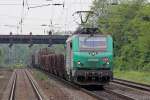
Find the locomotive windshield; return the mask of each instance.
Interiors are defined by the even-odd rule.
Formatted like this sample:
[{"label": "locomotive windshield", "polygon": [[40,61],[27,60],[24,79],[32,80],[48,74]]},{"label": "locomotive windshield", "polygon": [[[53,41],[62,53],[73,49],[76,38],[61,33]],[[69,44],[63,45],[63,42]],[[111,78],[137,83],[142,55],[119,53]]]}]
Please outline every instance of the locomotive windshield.
[{"label": "locomotive windshield", "polygon": [[86,36],[87,37],[83,36],[80,36],[79,39],[79,44],[80,50],[91,50],[106,51],[107,49],[107,41],[106,37],[102,36],[94,36],[90,37]]}]

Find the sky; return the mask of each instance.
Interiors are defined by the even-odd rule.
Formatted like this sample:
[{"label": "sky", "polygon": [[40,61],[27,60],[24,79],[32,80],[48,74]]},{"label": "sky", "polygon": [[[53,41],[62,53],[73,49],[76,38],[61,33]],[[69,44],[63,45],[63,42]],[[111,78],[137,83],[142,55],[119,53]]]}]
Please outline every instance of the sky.
[{"label": "sky", "polygon": [[[72,16],[72,15],[75,11],[84,10],[90,10],[91,5],[93,0],[24,0],[24,9],[23,6],[23,0],[0,0],[0,34],[8,34],[11,32],[13,32],[13,34],[29,34],[29,32],[32,32],[32,34],[47,34],[46,30],[47,31],[51,29],[55,30],[56,31],[73,31],[77,28],[78,24],[77,25],[76,21],[79,21],[78,16]],[[61,4],[61,6],[55,6],[53,5],[40,7],[34,8],[31,7],[39,6],[45,4],[56,4],[54,3],[59,3],[63,4],[64,2],[64,8]],[[22,20],[22,32],[21,29],[21,18]],[[49,26],[52,22],[52,26],[50,28]],[[43,26],[43,25],[47,25],[48,26]]]}]

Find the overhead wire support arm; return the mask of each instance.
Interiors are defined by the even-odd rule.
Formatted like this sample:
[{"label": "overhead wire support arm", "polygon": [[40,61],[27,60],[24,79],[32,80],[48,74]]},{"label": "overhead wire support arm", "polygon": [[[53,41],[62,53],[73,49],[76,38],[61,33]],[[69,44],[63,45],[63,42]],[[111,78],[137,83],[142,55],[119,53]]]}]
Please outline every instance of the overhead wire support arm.
[{"label": "overhead wire support arm", "polygon": [[29,9],[32,8],[37,8],[47,6],[53,5],[51,4],[44,4],[42,5],[37,6],[29,7]]},{"label": "overhead wire support arm", "polygon": [[55,5],[53,6],[58,6],[62,5],[64,8],[64,3],[60,4],[59,3],[56,3],[52,4],[45,4],[37,6],[29,7],[29,9],[32,8],[36,8],[48,6]]}]

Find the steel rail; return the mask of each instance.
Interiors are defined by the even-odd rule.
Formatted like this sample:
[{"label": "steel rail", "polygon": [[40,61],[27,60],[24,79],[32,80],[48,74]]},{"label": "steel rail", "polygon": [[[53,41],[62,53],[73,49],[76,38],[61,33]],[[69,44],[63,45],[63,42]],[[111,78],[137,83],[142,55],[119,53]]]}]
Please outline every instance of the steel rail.
[{"label": "steel rail", "polygon": [[33,89],[34,89],[34,93],[35,92],[38,99],[39,100],[43,100],[43,99],[39,91],[38,90],[37,85],[36,87],[35,83],[27,71],[26,69],[25,72],[31,84]]},{"label": "steel rail", "polygon": [[114,95],[118,95],[116,96],[121,97],[125,99],[126,100],[136,100],[136,99],[126,95],[122,94],[118,92],[113,91],[109,89],[105,89],[105,92],[110,93]]},{"label": "steel rail", "polygon": [[[99,95],[98,95],[94,92],[81,87],[75,84],[68,81],[57,76],[42,70],[42,71],[48,75],[50,77],[55,78],[53,79],[58,80],[62,82],[63,83],[65,83],[65,85],[71,86],[79,90],[80,90],[85,93],[99,100],[108,100],[107,97],[103,97]],[[104,89],[104,92],[110,93],[117,96],[117,97],[121,97],[126,99],[127,100],[136,100],[133,98],[122,94],[106,89]],[[98,91],[96,92],[100,92],[102,91]]]},{"label": "steel rail", "polygon": [[16,85],[17,75],[15,71],[15,74],[12,85],[10,94],[9,99],[10,100],[14,100],[15,91]]},{"label": "steel rail", "polygon": [[[61,82],[68,86],[70,86],[76,89],[80,90],[85,93],[93,97],[94,98],[98,99],[99,100],[106,100],[104,98],[99,96],[92,92],[87,90],[87,89],[82,88],[79,86],[73,83],[71,83],[71,82],[61,78],[57,76],[42,70],[42,73],[43,72],[47,74],[50,78],[54,78],[53,79]],[[41,71],[40,69],[37,70]]]},{"label": "steel rail", "polygon": [[135,88],[140,90],[144,90],[145,91],[150,92],[150,85],[143,84],[129,81],[128,80],[118,79],[115,78],[112,82],[113,83],[115,83],[123,85],[128,87]]}]

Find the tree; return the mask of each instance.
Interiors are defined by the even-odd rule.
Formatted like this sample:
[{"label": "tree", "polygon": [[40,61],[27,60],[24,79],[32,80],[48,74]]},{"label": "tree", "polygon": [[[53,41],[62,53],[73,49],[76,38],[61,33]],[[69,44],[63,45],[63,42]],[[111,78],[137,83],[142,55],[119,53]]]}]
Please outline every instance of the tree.
[{"label": "tree", "polygon": [[[149,35],[150,29],[150,4],[145,1],[147,0],[131,0],[129,1],[120,1],[120,4],[118,5],[109,5],[109,7],[106,7],[107,13],[101,14],[103,12],[99,11],[98,11],[101,15],[102,16],[98,16],[96,21],[98,25],[100,31],[104,34],[112,33],[110,34],[113,36],[114,44],[114,58],[115,56],[114,66],[117,66],[119,69],[124,70],[130,69],[135,70],[149,70],[150,60],[150,55],[149,57],[150,51],[150,44],[149,46],[150,40],[150,33]],[[102,7],[97,5],[102,1],[104,0],[100,0],[98,1],[100,2],[96,1],[92,4],[95,5],[90,9],[99,9]],[[106,1],[105,4],[107,4]]]}]

